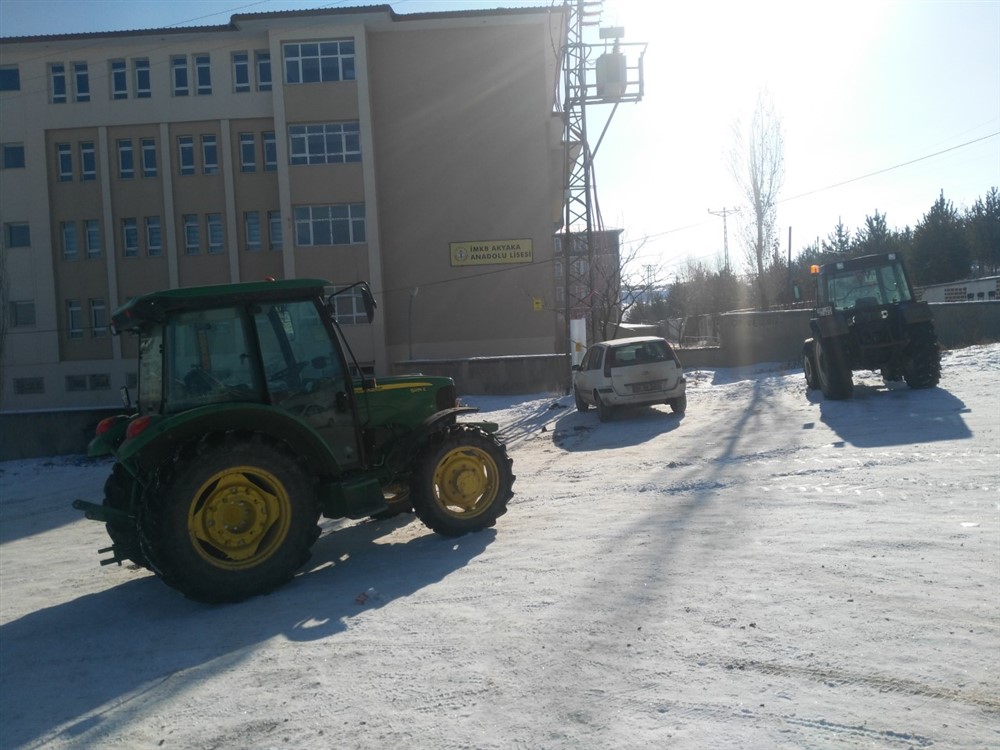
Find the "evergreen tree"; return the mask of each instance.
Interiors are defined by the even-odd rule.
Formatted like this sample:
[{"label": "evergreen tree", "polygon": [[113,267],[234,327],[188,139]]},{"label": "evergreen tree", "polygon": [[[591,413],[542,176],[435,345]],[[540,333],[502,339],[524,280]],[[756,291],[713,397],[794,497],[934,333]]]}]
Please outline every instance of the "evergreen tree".
[{"label": "evergreen tree", "polygon": [[838,223],[834,229],[823,243],[822,246],[823,251],[832,259],[841,259],[849,257],[851,253],[852,244],[850,232],[847,226],[843,224],[842,220],[838,219]]},{"label": "evergreen tree", "polygon": [[994,186],[985,196],[985,200],[979,198],[966,214],[965,219],[973,262],[978,266],[978,274],[983,275],[992,275],[997,273],[1000,268],[1000,191]]},{"label": "evergreen tree", "polygon": [[910,267],[916,284],[923,285],[945,282],[968,277],[970,272],[970,246],[966,232],[958,213],[951,202],[946,200],[943,192],[914,231],[912,250],[910,256]]},{"label": "evergreen tree", "polygon": [[891,252],[896,249],[893,233],[888,228],[885,214],[880,214],[877,209],[873,216],[866,216],[864,228],[857,231],[852,248],[852,255],[866,255]]}]

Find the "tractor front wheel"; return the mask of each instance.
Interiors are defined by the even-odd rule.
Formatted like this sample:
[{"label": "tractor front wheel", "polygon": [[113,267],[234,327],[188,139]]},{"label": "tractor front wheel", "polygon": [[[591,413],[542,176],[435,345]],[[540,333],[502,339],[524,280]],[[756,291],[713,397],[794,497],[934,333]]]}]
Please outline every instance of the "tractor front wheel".
[{"label": "tractor front wheel", "polygon": [[508,457],[505,447],[491,434],[474,425],[455,424],[432,435],[417,456],[413,473],[412,498],[415,513],[425,525],[441,535],[452,537],[494,526],[497,519],[507,511],[507,505],[512,495],[512,485],[515,478],[512,472],[512,460]]},{"label": "tractor front wheel", "polygon": [[819,383],[816,368],[816,345],[814,339],[808,339],[803,346],[802,354],[803,368],[807,390],[815,390],[819,388]]},{"label": "tractor front wheel", "polygon": [[910,341],[906,351],[906,359],[903,370],[903,376],[908,386],[914,389],[930,388],[938,385],[940,379],[941,367],[940,363],[941,355],[936,333],[932,325],[927,323],[911,326]]},{"label": "tractor front wheel", "polygon": [[319,535],[319,508],[315,488],[303,466],[287,447],[258,433],[212,434],[183,447],[158,470],[146,494],[140,525],[143,548],[154,570],[167,584],[194,600],[209,603],[235,602],[270,591],[289,580],[310,555],[310,548]]},{"label": "tractor front wheel", "polygon": [[848,362],[843,342],[835,338],[817,340],[815,344],[815,356],[817,368],[817,380],[825,398],[839,400],[852,398],[854,390],[852,372]]}]

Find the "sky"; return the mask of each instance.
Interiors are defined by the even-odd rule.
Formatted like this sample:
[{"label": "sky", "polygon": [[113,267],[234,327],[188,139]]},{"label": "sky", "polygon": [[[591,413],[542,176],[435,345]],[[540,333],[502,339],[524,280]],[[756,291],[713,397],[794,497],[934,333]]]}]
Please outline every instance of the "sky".
[{"label": "sky", "polygon": [[[597,26],[624,26],[629,66],[636,66],[643,42],[644,97],[637,103],[589,106],[587,118],[592,148],[606,124],[608,129],[595,154],[597,193],[604,227],[623,229],[626,247],[635,251],[635,271],[650,266],[658,279],[673,280],[693,260],[715,268],[723,261],[723,219],[711,213],[740,207],[740,196],[727,165],[735,123],[748,121],[760,91],[770,92],[784,132],[785,179],[779,195],[777,223],[782,252],[797,255],[804,246],[827,238],[840,221],[853,233],[878,210],[896,230],[916,226],[942,193],[961,212],[1000,183],[1000,0],[872,0],[868,2],[679,2],[659,0],[604,0],[599,24],[587,30],[587,41],[598,43]],[[0,0],[0,36],[11,36],[222,24],[233,14],[370,4],[378,2],[293,0]],[[546,0],[400,0],[389,3],[397,13],[546,5]],[[739,215],[726,221],[730,259],[737,269],[745,261]]]}]

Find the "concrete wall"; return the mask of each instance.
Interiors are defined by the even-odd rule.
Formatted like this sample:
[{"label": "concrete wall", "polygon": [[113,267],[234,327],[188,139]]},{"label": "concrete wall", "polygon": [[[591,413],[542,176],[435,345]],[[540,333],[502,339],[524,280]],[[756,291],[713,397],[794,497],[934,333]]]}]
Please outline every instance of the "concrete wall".
[{"label": "concrete wall", "polygon": [[[810,310],[792,311],[730,313],[720,317],[720,347],[682,348],[677,351],[685,369],[734,367],[773,361],[799,364],[803,339],[809,336]],[[567,392],[570,381],[569,357],[563,354],[475,358],[423,359],[395,362],[393,374],[421,373],[427,375],[444,375],[454,378],[460,395],[506,395]],[[0,414],[0,460],[84,452],[98,420],[115,412],[106,410],[83,410]],[[938,336],[943,348],[958,348],[1000,340],[1000,301],[932,304]]]}]

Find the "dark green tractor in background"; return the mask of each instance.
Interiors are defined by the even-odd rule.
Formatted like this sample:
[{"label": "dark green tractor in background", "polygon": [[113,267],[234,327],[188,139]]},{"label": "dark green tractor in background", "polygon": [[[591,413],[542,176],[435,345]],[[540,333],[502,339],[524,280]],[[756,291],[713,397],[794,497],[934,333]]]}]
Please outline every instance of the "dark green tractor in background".
[{"label": "dark green tractor in background", "polygon": [[88,451],[91,456],[114,455],[115,462],[102,503],[74,502],[89,518],[105,522],[112,542],[105,564],[127,561],[148,568],[191,599],[207,602],[232,602],[270,591],[287,581],[308,558],[319,533],[319,517],[359,519],[390,515],[412,509],[424,524],[445,537],[492,527],[512,497],[512,462],[496,435],[496,424],[459,422],[457,416],[477,410],[460,404],[451,378],[408,376],[373,379],[361,371],[333,314],[337,304],[362,305],[370,322],[375,302],[364,282],[335,292],[325,280],[299,279],[177,289],[140,296],[113,313],[114,330],[138,333],[138,398],[130,413],[102,420]]},{"label": "dark green tractor in background", "polygon": [[854,395],[852,370],[880,371],[886,382],[903,380],[913,389],[936,387],[940,379],[940,351],[929,304],[914,297],[901,257],[894,253],[866,256],[814,266],[812,270],[817,282],[817,310],[810,323],[813,336],[804,342],[802,354],[807,389],[820,389],[825,397],[831,399],[848,399]]}]

